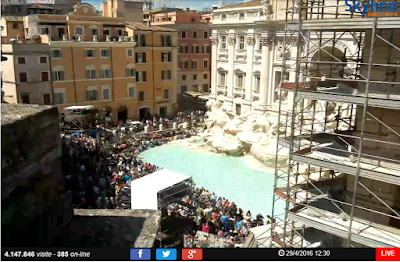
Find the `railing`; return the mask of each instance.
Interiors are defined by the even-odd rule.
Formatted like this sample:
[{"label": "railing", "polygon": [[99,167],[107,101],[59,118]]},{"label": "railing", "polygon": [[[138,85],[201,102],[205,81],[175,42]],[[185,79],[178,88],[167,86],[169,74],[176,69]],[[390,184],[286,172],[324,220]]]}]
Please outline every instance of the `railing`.
[{"label": "railing", "polygon": [[226,94],[227,92],[227,86],[221,85],[217,85],[217,93],[220,94],[218,93]]},{"label": "railing", "polygon": [[259,99],[259,90],[252,90],[252,96],[251,94],[252,99],[257,100]]},{"label": "railing", "polygon": [[233,91],[234,91],[234,95],[237,96],[244,96],[245,94],[245,89],[240,87],[235,87]]}]

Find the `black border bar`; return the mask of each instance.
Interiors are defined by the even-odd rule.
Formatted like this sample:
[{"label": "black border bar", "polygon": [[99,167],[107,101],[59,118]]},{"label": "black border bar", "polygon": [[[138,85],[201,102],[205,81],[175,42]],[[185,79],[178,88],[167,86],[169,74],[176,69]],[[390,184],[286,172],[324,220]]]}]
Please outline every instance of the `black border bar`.
[{"label": "black border bar", "polygon": [[[203,248],[203,261],[250,261],[323,261],[376,261],[376,250],[373,248],[307,248],[302,249],[292,248],[288,249],[268,248],[226,248],[222,249],[214,248]],[[44,261],[48,260],[73,261],[130,261],[130,248],[2,248],[1,260],[6,261]],[[182,261],[182,250],[177,248],[177,260]],[[151,260],[156,262],[156,249],[153,247],[152,252]]]}]

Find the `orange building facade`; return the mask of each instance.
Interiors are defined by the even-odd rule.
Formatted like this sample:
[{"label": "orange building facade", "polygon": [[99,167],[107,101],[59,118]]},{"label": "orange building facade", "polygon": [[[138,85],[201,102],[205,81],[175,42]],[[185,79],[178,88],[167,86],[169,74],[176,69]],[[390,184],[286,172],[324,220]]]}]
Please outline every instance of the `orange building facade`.
[{"label": "orange building facade", "polygon": [[[27,32],[27,38],[40,35],[43,43],[49,43],[51,51],[51,69],[54,97],[54,102],[61,113],[65,107],[76,105],[91,105],[100,111],[106,111],[115,121],[127,119],[142,119],[156,114],[166,116],[174,113],[176,106],[176,99],[173,95],[176,91],[175,77],[177,59],[171,60],[167,63],[161,63],[161,52],[166,51],[170,52],[170,58],[177,52],[177,32],[167,28],[152,28],[140,23],[135,28],[134,23],[126,22],[123,18],[103,17],[89,4],[80,4],[75,7],[74,13],[67,15],[48,15],[43,14],[26,16],[24,22]],[[137,54],[136,37],[143,31],[149,44],[145,49],[147,62],[143,63],[140,55]],[[171,46],[161,46],[161,36],[169,37]],[[161,80],[165,75],[172,76],[167,80]],[[141,31],[136,30],[138,26],[143,27]]]}]

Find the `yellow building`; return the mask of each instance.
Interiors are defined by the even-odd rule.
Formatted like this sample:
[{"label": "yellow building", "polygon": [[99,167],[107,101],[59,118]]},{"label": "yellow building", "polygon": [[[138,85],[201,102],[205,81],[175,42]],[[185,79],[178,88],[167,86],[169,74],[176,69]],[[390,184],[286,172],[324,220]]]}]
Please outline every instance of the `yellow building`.
[{"label": "yellow building", "polygon": [[[157,114],[167,115],[174,112],[176,105],[176,78],[177,32],[167,28],[155,27],[149,27],[143,24],[126,22],[123,18],[103,17],[90,4],[78,4],[72,14],[64,15],[52,15],[46,14],[30,15],[25,18],[24,24],[27,30],[27,38],[39,35],[44,43],[48,42],[51,49],[51,68],[53,80],[54,102],[58,107],[60,114],[65,107],[76,105],[92,105],[99,110],[105,110],[113,116],[114,120],[122,120],[127,118],[138,119]],[[148,45],[137,50],[135,38],[143,39],[142,35],[145,35]],[[161,57],[162,51],[170,52],[171,61],[163,63]],[[162,47],[161,36],[170,39],[171,46]],[[146,53],[144,63],[142,53]]]}]

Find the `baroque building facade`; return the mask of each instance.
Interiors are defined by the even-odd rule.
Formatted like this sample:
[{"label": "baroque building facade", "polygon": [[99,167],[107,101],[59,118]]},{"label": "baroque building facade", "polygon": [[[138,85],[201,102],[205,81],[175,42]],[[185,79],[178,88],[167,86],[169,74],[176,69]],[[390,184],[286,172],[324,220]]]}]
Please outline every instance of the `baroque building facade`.
[{"label": "baroque building facade", "polygon": [[[288,70],[282,77],[282,59],[285,55],[291,63],[295,63],[297,54],[301,55],[304,48],[311,48],[314,52],[307,52],[313,56],[324,55],[324,51],[317,47],[320,41],[325,42],[324,48],[334,48],[338,57],[348,58],[354,55],[357,43],[353,35],[345,32],[335,44],[330,41],[331,35],[319,35],[318,32],[309,36],[302,37],[302,41],[298,45],[298,38],[292,36],[290,43],[284,44],[285,13],[280,10],[285,10],[286,1],[270,0],[265,1],[257,0],[214,10],[211,28],[212,57],[211,62],[211,93],[209,97],[210,101],[221,101],[225,109],[235,111],[237,115],[250,111],[262,114],[268,111],[276,111],[280,100],[284,99],[290,109],[291,97],[291,92],[284,93],[281,98],[279,96],[279,86],[281,81],[295,83],[295,71]],[[304,82],[311,80],[305,76],[299,81]],[[294,25],[297,17],[293,16]],[[317,70],[324,70],[323,66]],[[328,56],[325,60],[331,60]]]}]

